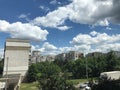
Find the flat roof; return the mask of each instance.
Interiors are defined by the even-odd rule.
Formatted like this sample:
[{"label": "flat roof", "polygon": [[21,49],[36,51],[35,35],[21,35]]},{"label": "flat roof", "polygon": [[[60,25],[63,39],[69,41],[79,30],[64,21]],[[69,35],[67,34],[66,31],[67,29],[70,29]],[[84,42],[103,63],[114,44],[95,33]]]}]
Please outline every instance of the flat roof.
[{"label": "flat roof", "polygon": [[14,38],[9,38],[5,40],[7,41],[5,42],[24,42],[29,43],[31,41],[27,39]]}]

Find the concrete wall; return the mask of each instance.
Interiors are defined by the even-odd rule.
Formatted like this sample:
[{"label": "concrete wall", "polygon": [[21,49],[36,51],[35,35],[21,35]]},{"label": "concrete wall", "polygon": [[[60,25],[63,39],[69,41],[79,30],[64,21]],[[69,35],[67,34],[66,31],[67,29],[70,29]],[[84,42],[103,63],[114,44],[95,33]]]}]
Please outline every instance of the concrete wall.
[{"label": "concrete wall", "polygon": [[100,74],[101,79],[102,78],[106,78],[111,80],[115,79],[114,80],[120,79],[120,71],[112,71],[110,72],[104,72]]},{"label": "concrete wall", "polygon": [[6,70],[8,71],[7,74],[22,74],[20,75],[25,76],[26,73],[28,69],[29,59],[30,45],[29,41],[27,40],[13,39],[7,39],[6,42],[5,46],[5,50],[4,55],[5,53],[4,57],[5,61],[4,59],[4,66],[3,75],[6,75]]}]

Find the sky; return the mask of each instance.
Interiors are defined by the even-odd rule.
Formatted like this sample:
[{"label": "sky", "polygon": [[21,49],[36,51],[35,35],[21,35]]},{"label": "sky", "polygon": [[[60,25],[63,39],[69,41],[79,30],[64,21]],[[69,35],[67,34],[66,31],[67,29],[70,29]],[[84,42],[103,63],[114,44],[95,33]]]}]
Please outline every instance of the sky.
[{"label": "sky", "polygon": [[14,38],[29,39],[31,43],[31,49],[33,50],[37,50],[41,51],[41,54],[46,55],[53,55],[61,53],[63,53],[71,51],[77,51],[86,53],[93,52],[107,52],[111,50],[120,51],[120,0],[0,0],[0,56],[4,55],[3,54],[5,41],[8,38]]}]

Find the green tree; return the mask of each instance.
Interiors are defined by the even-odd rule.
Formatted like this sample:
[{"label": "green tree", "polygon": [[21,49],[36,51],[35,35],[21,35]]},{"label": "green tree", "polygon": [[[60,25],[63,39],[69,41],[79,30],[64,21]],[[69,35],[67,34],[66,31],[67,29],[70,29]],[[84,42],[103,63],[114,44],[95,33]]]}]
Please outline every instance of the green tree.
[{"label": "green tree", "polygon": [[117,57],[114,52],[115,51],[110,51],[107,55],[106,60],[107,68],[106,66],[107,71],[120,70],[120,63]]},{"label": "green tree", "polygon": [[72,70],[73,76],[75,78],[82,78],[86,76],[86,61],[83,59],[79,59],[77,60],[76,60]]},{"label": "green tree", "polygon": [[87,58],[88,64],[89,70],[90,68],[89,72],[89,76],[94,77],[99,77],[100,73],[106,71],[106,59],[104,55],[100,55],[102,56],[95,57]]},{"label": "green tree", "polygon": [[36,64],[32,64],[29,68],[28,72],[27,77],[28,82],[32,82],[36,81],[36,76],[38,72],[38,69]]},{"label": "green tree", "polygon": [[66,75],[65,77],[64,73],[62,73],[60,67],[58,65],[48,62],[49,63],[45,63],[44,66],[43,70],[39,73],[37,75],[37,79],[39,83],[39,88],[43,90],[74,90],[74,88],[72,84],[71,83],[67,83],[66,79]]}]

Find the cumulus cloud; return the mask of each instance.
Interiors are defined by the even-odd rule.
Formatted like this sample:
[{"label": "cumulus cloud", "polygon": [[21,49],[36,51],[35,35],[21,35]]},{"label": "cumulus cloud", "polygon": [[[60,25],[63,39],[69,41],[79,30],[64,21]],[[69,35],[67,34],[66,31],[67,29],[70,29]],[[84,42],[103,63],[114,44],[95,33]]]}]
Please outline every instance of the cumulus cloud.
[{"label": "cumulus cloud", "polygon": [[[97,45],[103,43],[101,44],[108,43],[112,43],[120,41],[120,34],[113,35],[109,35],[105,33],[100,33],[93,31],[94,32],[90,32],[90,34],[79,34],[75,37],[74,37],[72,41],[69,42],[75,45],[83,44],[90,45]],[[97,36],[94,36],[95,35]]]},{"label": "cumulus cloud", "polygon": [[91,34],[89,35],[95,36],[99,33],[95,31],[93,31],[89,33]]},{"label": "cumulus cloud", "polygon": [[47,34],[48,36],[48,31],[46,30],[42,30],[40,27],[32,25],[28,23],[14,22],[16,23],[10,23],[4,20],[0,20],[0,32],[9,33],[12,39],[13,38],[21,38],[33,40],[38,41],[42,41],[46,40]]},{"label": "cumulus cloud", "polygon": [[53,45],[47,42],[46,41],[43,45],[43,47],[46,51],[50,51],[55,50],[58,48]]},{"label": "cumulus cloud", "polygon": [[[65,20],[65,18],[66,20],[68,15],[66,13],[69,12],[65,7],[59,7],[61,8],[57,8],[59,9],[52,12],[50,12],[45,16],[41,17],[37,17],[33,20],[30,22],[32,23],[39,26],[40,25],[44,26],[45,27],[57,28],[63,30],[63,27],[65,31],[65,28],[68,29],[68,27],[63,25]],[[65,12],[65,15],[64,13]]]},{"label": "cumulus cloud", "polygon": [[[61,53],[66,53],[70,51],[77,51],[85,53],[94,52],[107,52],[111,50],[120,51],[120,34],[117,34],[109,35],[106,33],[102,33],[94,31],[93,31],[88,34],[83,34],[81,33],[74,37],[70,42],[71,46],[69,47],[57,47],[53,45],[48,42],[45,42],[42,47],[43,48],[38,48],[38,50],[39,50],[44,54],[53,54],[55,55]],[[36,45],[35,47],[37,47]]]},{"label": "cumulus cloud", "polygon": [[116,51],[120,51],[120,43],[113,43],[109,44],[105,44],[101,45],[98,47],[96,48],[99,49],[103,52],[106,52],[112,50]]},{"label": "cumulus cloud", "polygon": [[33,47],[35,50],[35,48],[41,51],[43,55],[44,54],[53,54],[51,55],[55,54],[54,55],[61,53],[65,53],[71,51],[77,51],[85,53],[94,52],[107,52],[111,50],[120,51],[120,34],[116,34],[110,35],[106,33],[102,33],[94,31],[93,31],[88,34],[83,34],[81,33],[74,37],[70,42],[71,46],[69,47],[57,47],[52,44],[48,43],[50,42],[46,42],[42,45],[41,49],[38,45]]},{"label": "cumulus cloud", "polygon": [[[72,0],[72,2],[70,4],[60,7],[57,9],[48,13],[46,16],[38,17],[37,17],[31,22],[37,25],[41,25],[45,27],[50,27],[60,29],[59,26],[66,26],[64,25],[66,20],[69,20],[75,23],[85,24],[94,25],[109,26],[109,23],[113,23],[120,24],[120,0]],[[52,0],[55,1],[57,0]],[[65,28],[68,29],[70,28]]]},{"label": "cumulus cloud", "polygon": [[[81,50],[87,52],[96,52],[94,51],[102,52],[106,52],[112,50],[119,51],[120,49],[120,42],[119,44],[120,40],[120,34],[114,34],[116,35],[112,34],[114,35],[109,35],[105,33],[100,33],[95,31],[91,31],[93,32],[90,32],[90,34],[79,34],[75,37],[74,37],[72,41],[69,42],[73,45],[74,49],[75,50]],[[77,49],[75,49],[76,46]],[[84,47],[83,49],[81,48]],[[80,46],[80,49],[79,48]]]},{"label": "cumulus cloud", "polygon": [[33,50],[37,50],[41,51],[41,54],[46,55],[52,55],[50,54],[55,55],[59,52],[58,51],[57,52],[58,48],[52,44],[48,43],[50,42],[46,42],[41,46],[43,47],[39,47],[39,45],[34,45],[36,46],[32,45],[32,52]]},{"label": "cumulus cloud", "polygon": [[71,47],[60,47],[59,49],[60,53],[65,53],[71,51],[86,52],[84,51],[88,52],[91,48],[91,46],[89,45],[75,45]]}]

